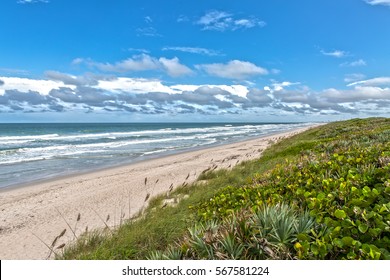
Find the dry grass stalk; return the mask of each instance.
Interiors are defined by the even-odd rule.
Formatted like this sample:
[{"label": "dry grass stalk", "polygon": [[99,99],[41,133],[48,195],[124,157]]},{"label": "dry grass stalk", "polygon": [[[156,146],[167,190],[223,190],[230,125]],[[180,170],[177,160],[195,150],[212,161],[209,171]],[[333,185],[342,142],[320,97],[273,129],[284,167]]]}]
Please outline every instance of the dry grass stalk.
[{"label": "dry grass stalk", "polygon": [[78,215],[76,219],[76,221],[73,232],[75,233],[76,231],[77,225],[78,223],[81,219],[81,215],[79,212]]},{"label": "dry grass stalk", "polygon": [[62,214],[57,208],[55,208],[65,222],[69,228],[72,232],[75,238],[77,239],[77,237],[75,231],[73,229]]},{"label": "dry grass stalk", "polygon": [[52,243],[51,245],[52,249],[56,244],[59,238],[58,236],[56,237],[55,238]]},{"label": "dry grass stalk", "polygon": [[97,211],[92,208],[91,209],[94,213],[95,211],[95,213],[100,219],[104,224],[108,230],[112,233],[111,229],[110,228],[107,223],[107,222],[109,218],[109,214],[107,217],[107,221],[104,220],[97,212]]},{"label": "dry grass stalk", "polygon": [[46,259],[49,259],[50,258],[52,253],[56,255],[57,257],[57,253],[52,249],[54,248],[51,247],[39,237],[33,233],[32,234],[50,250],[49,254]]},{"label": "dry grass stalk", "polygon": [[210,167],[202,171],[202,175],[203,174],[210,170],[212,168]]},{"label": "dry grass stalk", "polygon": [[60,238],[63,236],[64,236],[65,232],[66,234],[66,229],[65,229],[60,233],[61,234],[57,237]]}]

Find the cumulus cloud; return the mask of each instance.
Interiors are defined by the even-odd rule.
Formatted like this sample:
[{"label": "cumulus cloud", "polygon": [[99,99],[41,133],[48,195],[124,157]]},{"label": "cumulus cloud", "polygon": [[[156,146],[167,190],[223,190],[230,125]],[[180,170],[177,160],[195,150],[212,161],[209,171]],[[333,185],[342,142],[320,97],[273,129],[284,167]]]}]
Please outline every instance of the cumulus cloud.
[{"label": "cumulus cloud", "polygon": [[72,62],[75,64],[83,63],[89,66],[97,69],[104,72],[122,73],[131,72],[136,72],[156,70],[165,71],[169,75],[173,77],[177,77],[191,74],[194,72],[189,68],[181,63],[177,57],[170,59],[164,57],[158,58],[153,57],[144,53],[139,55],[135,55],[130,58],[114,63],[106,63],[96,62],[88,59],[84,59],[78,58]]},{"label": "cumulus cloud", "polygon": [[163,92],[171,94],[177,93],[181,92],[165,85],[161,81],[154,79],[134,78],[120,77],[116,77],[114,78],[108,78],[99,80],[96,88],[102,89],[108,91],[116,93],[126,92],[133,93]]},{"label": "cumulus cloud", "polygon": [[[79,77],[49,70],[45,75],[53,79],[52,87],[41,88],[42,92],[23,89],[24,91],[17,90],[18,85],[14,84],[15,89],[7,89],[0,97],[1,111],[45,112],[49,111],[58,112],[80,110],[91,112],[100,110],[109,111],[118,111],[135,112],[147,114],[174,113],[178,110],[183,113],[188,112],[195,112],[209,114],[238,108],[248,101],[245,97],[236,94],[245,95],[245,89],[235,85],[231,86],[226,85],[216,86],[206,85],[202,86],[190,85],[185,89],[180,86],[164,86],[161,81],[156,80],[108,77],[96,77],[91,84],[89,77]],[[29,84],[34,86],[33,81]]]},{"label": "cumulus cloud", "polygon": [[257,108],[266,107],[270,105],[273,101],[273,99],[269,94],[269,92],[265,90],[255,89],[251,89],[246,96],[248,101],[243,104],[243,108],[245,109],[250,108]]},{"label": "cumulus cloud", "polygon": [[9,113],[9,111],[38,112],[44,112],[51,111],[62,112],[64,108],[62,105],[58,104],[56,100],[47,95],[41,95],[40,93],[33,91],[23,92],[16,90],[6,90],[4,94],[0,96],[0,105],[3,105]]},{"label": "cumulus cloud", "polygon": [[159,59],[159,61],[169,76],[173,77],[177,77],[182,76],[193,74],[192,70],[186,66],[182,64],[180,64],[179,59],[176,57],[172,58],[174,59],[170,59],[164,58],[163,57]]},{"label": "cumulus cloud", "polygon": [[265,86],[264,89],[272,93],[276,91],[281,91],[285,89],[283,88],[289,87],[294,85],[298,85],[301,83],[297,82],[293,82],[285,81],[283,82],[275,82],[270,85],[272,86]]},{"label": "cumulus cloud", "polygon": [[390,6],[390,0],[365,0],[365,2],[371,5],[383,5]]},{"label": "cumulus cloud", "polygon": [[140,55],[136,55],[131,58],[118,62],[114,64],[106,63],[102,63],[90,61],[87,61],[87,64],[105,72],[116,72],[120,73],[134,71],[141,71],[154,70],[159,68],[159,64],[157,59],[146,54],[142,54]]},{"label": "cumulus cloud", "polygon": [[177,51],[191,53],[204,55],[211,56],[217,56],[221,55],[221,53],[217,51],[210,49],[203,48],[197,47],[165,47],[161,50],[166,51]]},{"label": "cumulus cloud", "polygon": [[49,79],[54,81],[61,82],[66,85],[75,85],[73,86],[89,85],[94,86],[92,85],[97,85],[98,81],[97,82],[97,78],[92,75],[76,76],[59,72],[57,71],[52,71],[50,70],[45,72],[45,77]]},{"label": "cumulus cloud", "polygon": [[235,114],[247,111],[252,112],[267,111],[271,112],[321,115],[371,113],[387,113],[390,102],[390,77],[380,77],[357,81],[349,84],[349,89],[343,90],[331,88],[320,91],[315,91],[299,83],[287,81],[279,82],[273,81],[262,89],[240,85],[194,85],[188,84],[166,85],[161,80],[105,76],[76,76],[49,70],[46,74],[47,80],[34,80],[5,77],[0,77],[0,81],[4,82],[0,87],[0,112],[72,112],[76,111],[89,112],[125,112],[145,114],[160,114],[165,113],[174,115],[187,113],[210,114]]},{"label": "cumulus cloud", "polygon": [[194,24],[201,25],[203,30],[210,30],[223,32],[228,30],[232,31],[240,29],[247,29],[257,27],[263,27],[267,24],[265,22],[260,20],[255,17],[242,18],[238,18],[231,14],[224,11],[213,10],[208,12],[196,21]]},{"label": "cumulus cloud", "polygon": [[352,102],[367,101],[372,100],[370,101],[381,100],[386,100],[390,99],[390,88],[384,88],[368,86],[357,86],[351,90],[339,90],[331,88],[331,89],[324,90],[323,95],[327,100],[334,102]]},{"label": "cumulus cloud", "polygon": [[197,69],[202,70],[212,76],[221,77],[219,78],[235,79],[242,80],[253,76],[264,75],[268,74],[267,70],[250,62],[237,60],[232,60],[225,64],[221,63],[205,64],[195,66]]},{"label": "cumulus cloud", "polygon": [[0,79],[4,82],[0,90],[0,94],[4,93],[7,90],[17,90],[21,92],[30,92],[28,91],[38,92],[46,96],[50,91],[50,90],[54,88],[58,88],[65,85],[63,82],[50,80],[44,80],[40,79],[38,80],[25,78],[15,77],[0,77]]}]

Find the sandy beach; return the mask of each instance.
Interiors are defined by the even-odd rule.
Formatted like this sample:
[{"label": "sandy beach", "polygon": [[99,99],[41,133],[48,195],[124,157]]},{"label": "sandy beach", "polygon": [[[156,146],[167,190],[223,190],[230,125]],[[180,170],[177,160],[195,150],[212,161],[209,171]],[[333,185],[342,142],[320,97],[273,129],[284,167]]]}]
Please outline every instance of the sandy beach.
[{"label": "sandy beach", "polygon": [[[69,228],[68,223],[78,237],[87,228],[91,230],[104,227],[104,223],[109,215],[108,225],[114,227],[120,224],[122,220],[130,217],[146,206],[144,201],[147,195],[154,196],[167,192],[172,184],[175,188],[185,183],[192,183],[206,168],[230,168],[241,161],[253,159],[261,156],[262,151],[273,142],[300,132],[309,128],[303,128],[296,130],[237,143],[177,154],[124,166],[79,175],[71,176],[46,182],[15,188],[0,192],[0,259],[47,259],[50,251],[44,244],[51,244],[55,238],[66,228],[66,233],[57,241],[57,245],[64,244],[68,245],[75,240],[75,236]],[[76,221],[80,214],[80,221]]]}]

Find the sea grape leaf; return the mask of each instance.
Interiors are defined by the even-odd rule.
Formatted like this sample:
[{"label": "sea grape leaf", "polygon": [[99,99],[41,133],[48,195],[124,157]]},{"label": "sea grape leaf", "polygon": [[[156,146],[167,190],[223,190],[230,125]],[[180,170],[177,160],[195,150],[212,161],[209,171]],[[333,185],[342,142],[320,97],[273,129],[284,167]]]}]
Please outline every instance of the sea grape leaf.
[{"label": "sea grape leaf", "polygon": [[341,210],[337,209],[334,213],[335,217],[339,219],[343,219],[346,218],[346,214],[344,210]]},{"label": "sea grape leaf", "polygon": [[359,231],[362,233],[366,233],[368,229],[368,226],[365,224],[360,224],[358,227]]},{"label": "sea grape leaf", "polygon": [[343,244],[347,246],[352,246],[353,244],[354,239],[352,237],[346,236],[347,237],[343,237],[342,240]]}]

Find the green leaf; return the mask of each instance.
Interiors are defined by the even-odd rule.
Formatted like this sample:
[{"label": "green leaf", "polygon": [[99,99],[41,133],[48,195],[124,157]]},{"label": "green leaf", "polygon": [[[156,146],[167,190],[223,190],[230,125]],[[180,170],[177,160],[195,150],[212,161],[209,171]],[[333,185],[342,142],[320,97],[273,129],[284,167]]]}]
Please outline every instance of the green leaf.
[{"label": "green leaf", "polygon": [[379,260],[381,255],[381,251],[374,245],[368,245],[370,246],[370,250],[369,254],[372,259]]},{"label": "green leaf", "polygon": [[342,242],[343,241],[337,238],[336,237],[333,241],[334,245],[340,248],[342,248],[344,245],[344,243]]},{"label": "green leaf", "polygon": [[370,230],[369,228],[369,232],[374,238],[375,236],[375,238],[379,236],[379,234],[383,231],[379,228],[371,228]]},{"label": "green leaf", "polygon": [[346,236],[347,237],[343,237],[342,240],[343,244],[347,246],[352,246],[353,244],[354,239],[352,237]]},{"label": "green leaf", "polygon": [[321,201],[322,199],[323,201],[326,197],[325,193],[321,192],[317,195],[317,199]]},{"label": "green leaf", "polygon": [[310,239],[308,235],[304,233],[301,233],[297,235],[297,239],[300,241],[309,241]]},{"label": "green leaf", "polygon": [[318,255],[319,253],[319,249],[317,245],[316,244],[312,244],[311,246],[311,250],[314,255]]},{"label": "green leaf", "polygon": [[362,233],[366,233],[368,229],[368,226],[365,224],[360,224],[358,227],[359,231]]},{"label": "green leaf", "polygon": [[353,251],[351,252],[349,252],[347,256],[347,258],[351,260],[356,259],[356,255],[357,256]]},{"label": "green leaf", "polygon": [[335,217],[339,219],[343,219],[346,218],[346,214],[344,210],[341,210],[337,209],[334,213]]}]

